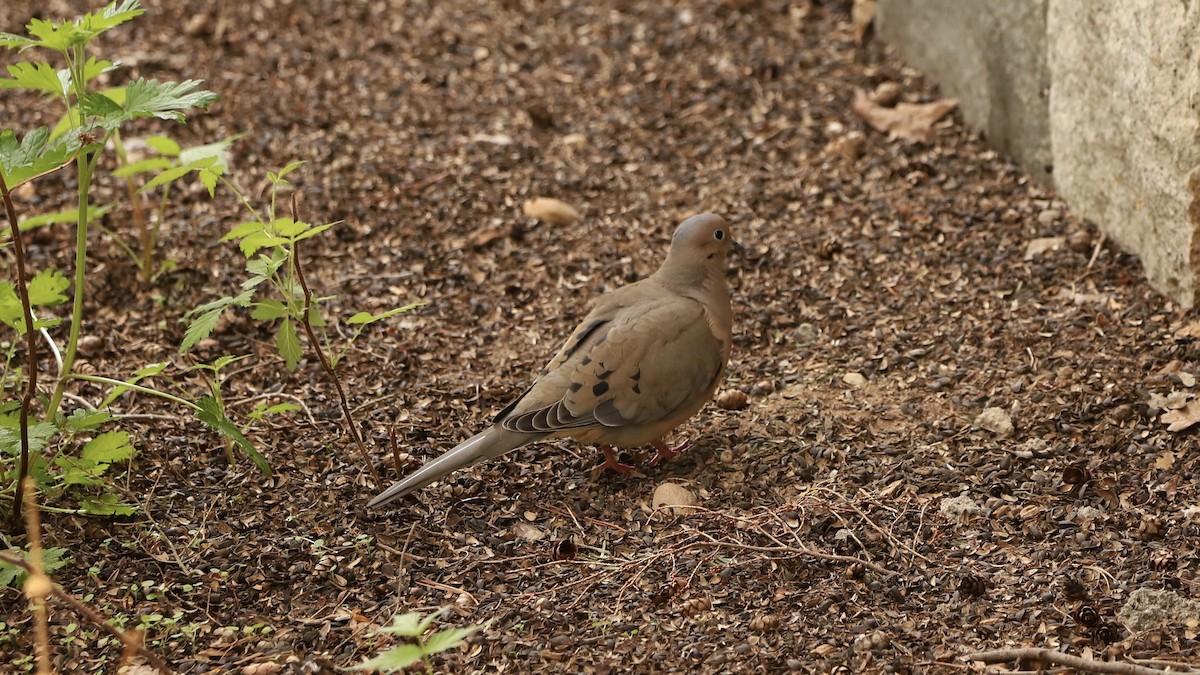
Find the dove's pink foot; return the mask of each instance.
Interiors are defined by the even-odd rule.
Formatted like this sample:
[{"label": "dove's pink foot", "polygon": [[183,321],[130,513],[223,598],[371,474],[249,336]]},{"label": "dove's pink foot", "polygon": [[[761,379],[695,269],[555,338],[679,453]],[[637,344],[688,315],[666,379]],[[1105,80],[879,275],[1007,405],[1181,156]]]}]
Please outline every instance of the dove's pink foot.
[{"label": "dove's pink foot", "polygon": [[647,463],[648,466],[655,466],[665,460],[678,456],[692,447],[691,440],[682,442],[674,447],[670,447],[660,441],[653,442],[652,445],[656,451],[655,455]]},{"label": "dove's pink foot", "polygon": [[605,470],[612,470],[621,473],[628,473],[637,470],[634,466],[620,462],[616,454],[613,450],[611,446],[603,445],[598,448],[604,453],[605,461],[592,469],[592,476],[596,477]]}]

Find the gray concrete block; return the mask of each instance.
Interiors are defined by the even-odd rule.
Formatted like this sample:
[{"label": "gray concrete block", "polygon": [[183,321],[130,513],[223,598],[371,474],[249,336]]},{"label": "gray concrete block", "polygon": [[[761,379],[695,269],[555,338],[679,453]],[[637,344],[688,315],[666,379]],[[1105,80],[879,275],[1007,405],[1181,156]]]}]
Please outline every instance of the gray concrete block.
[{"label": "gray concrete block", "polygon": [[1194,304],[1200,251],[1196,230],[1200,224],[1200,41],[1200,3],[1153,0],[1124,0],[1120,3],[1089,0],[1052,0],[1048,14],[1048,64],[1053,84],[1049,108],[1055,184],[1073,211],[1096,222],[1123,247],[1140,255],[1152,284],[1187,308]]},{"label": "gray concrete block", "polygon": [[1049,0],[880,0],[876,17],[879,34],[898,49],[906,61],[931,76],[948,96],[957,97],[967,125],[984,131],[993,147],[1017,160],[1040,184],[1049,185],[1052,163],[1049,128],[1049,74],[1046,61],[1046,10]]}]

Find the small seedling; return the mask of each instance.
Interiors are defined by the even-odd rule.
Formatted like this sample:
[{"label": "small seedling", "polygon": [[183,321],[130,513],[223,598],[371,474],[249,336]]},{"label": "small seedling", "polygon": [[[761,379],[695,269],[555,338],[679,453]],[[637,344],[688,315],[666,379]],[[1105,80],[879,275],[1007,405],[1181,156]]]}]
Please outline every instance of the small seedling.
[{"label": "small seedling", "polygon": [[463,645],[467,636],[490,624],[490,620],[482,625],[449,628],[426,635],[434,621],[440,616],[448,611],[450,607],[444,607],[424,618],[420,613],[412,612],[396,616],[391,626],[381,628],[378,632],[402,637],[411,638],[413,642],[390,649],[359,665],[350,667],[354,670],[377,670],[387,673],[400,671],[419,662],[423,663],[426,672],[433,674],[432,656]]}]

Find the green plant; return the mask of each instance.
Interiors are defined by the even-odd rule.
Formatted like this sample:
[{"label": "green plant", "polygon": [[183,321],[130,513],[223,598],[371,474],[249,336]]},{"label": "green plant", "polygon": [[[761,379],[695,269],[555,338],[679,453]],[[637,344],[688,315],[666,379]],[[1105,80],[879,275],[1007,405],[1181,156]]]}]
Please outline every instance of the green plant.
[{"label": "green plant", "polygon": [[434,673],[430,656],[458,647],[464,643],[466,637],[491,623],[490,620],[482,625],[449,628],[429,634],[430,627],[438,617],[448,611],[450,607],[444,607],[424,618],[420,613],[412,612],[393,617],[393,625],[379,629],[379,633],[411,638],[413,642],[390,649],[361,664],[350,667],[354,670],[379,670],[385,672],[394,672],[399,671],[419,662],[423,663],[426,673]]},{"label": "green plant", "polygon": [[[0,558],[0,588],[6,587],[21,588],[28,576],[27,571],[21,567],[9,564]],[[67,564],[68,549],[54,547],[42,549],[42,569],[44,573],[51,574]],[[31,554],[27,551],[11,550],[8,552],[20,556],[28,562]]]},{"label": "green plant", "polygon": [[[117,89],[97,90],[91,85],[98,76],[116,69],[114,62],[88,57],[87,47],[97,36],[143,14],[137,0],[115,0],[101,10],[66,22],[33,18],[26,27],[28,36],[0,32],[0,47],[24,51],[35,50],[57,56],[65,67],[57,69],[47,61],[21,61],[8,66],[9,78],[0,78],[0,89],[17,89],[37,93],[62,101],[65,119],[53,130],[43,126],[27,132],[19,139],[13,128],[0,131],[0,196],[8,219],[17,265],[17,278],[10,285],[21,306],[21,318],[12,324],[25,339],[28,362],[24,372],[25,386],[19,413],[19,466],[16,477],[14,510],[20,512],[24,477],[30,470],[29,412],[36,393],[37,343],[33,335],[52,326],[35,322],[29,290],[20,227],[10,190],[74,163],[77,171],[76,228],[71,320],[57,380],[43,414],[43,422],[57,423],[61,418],[59,409],[74,367],[82,325],[87,264],[87,233],[95,209],[88,199],[98,163],[108,140],[131,120],[154,117],[183,123],[185,110],[205,107],[217,99],[215,94],[199,89],[200,81],[168,82],[138,78]],[[5,368],[5,375],[22,373]]]},{"label": "green plant", "polygon": [[243,281],[239,295],[226,296],[198,307],[191,312],[192,319],[180,347],[181,352],[189,350],[210,334],[224,312],[232,308],[250,308],[253,320],[276,323],[276,348],[290,372],[296,369],[303,354],[299,336],[300,328],[304,331],[311,346],[334,385],[344,417],[344,426],[353,439],[367,468],[379,479],[352,418],[349,404],[336,371],[341,356],[369,325],[423,305],[415,303],[376,314],[357,312],[345,320],[354,330],[340,351],[332,347],[327,322],[319,306],[333,297],[316,297],[306,282],[299,252],[301,242],[317,236],[333,227],[336,223],[316,225],[297,219],[294,199],[290,216],[280,215],[278,201],[280,190],[291,187],[286,177],[301,166],[303,162],[291,162],[278,172],[267,173],[271,186],[269,202],[264,213],[260,213],[236,186],[221,174],[217,176],[237,197],[253,218],[239,224],[223,237],[221,241],[236,241],[246,260],[247,279]]}]

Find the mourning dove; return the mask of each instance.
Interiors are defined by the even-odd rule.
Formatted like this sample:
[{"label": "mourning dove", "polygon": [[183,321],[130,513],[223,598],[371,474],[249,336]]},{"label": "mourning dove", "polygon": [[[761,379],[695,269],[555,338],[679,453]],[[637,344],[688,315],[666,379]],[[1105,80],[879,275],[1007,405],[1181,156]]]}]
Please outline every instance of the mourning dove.
[{"label": "mourning dove", "polygon": [[694,415],[712,395],[723,378],[731,348],[732,310],[725,274],[730,246],[737,246],[724,219],[707,213],[688,218],[676,229],[665,261],[652,276],[603,295],[529,388],[494,417],[491,426],[428,463],[370,500],[368,507],[384,505],[440,479],[453,471],[542,439],[567,437],[600,447],[607,459],[599,468],[632,469],[616,462],[612,446],[628,448],[651,444],[658,450],[651,464],[686,447],[669,448],[660,441],[665,434]]}]

